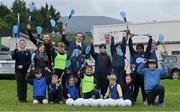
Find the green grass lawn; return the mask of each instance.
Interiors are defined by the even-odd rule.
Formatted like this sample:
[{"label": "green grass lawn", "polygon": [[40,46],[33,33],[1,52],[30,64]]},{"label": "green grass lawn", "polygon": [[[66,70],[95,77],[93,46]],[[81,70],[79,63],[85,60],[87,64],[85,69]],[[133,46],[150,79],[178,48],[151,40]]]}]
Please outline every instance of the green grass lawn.
[{"label": "green grass lawn", "polygon": [[180,81],[178,80],[175,81],[171,80],[162,80],[161,82],[165,87],[166,90],[165,95],[165,108],[161,108],[154,106],[143,106],[142,104],[141,95],[138,96],[138,100],[136,105],[132,107],[81,107],[67,106],[64,104],[49,104],[45,105],[41,104],[32,104],[32,88],[29,84],[28,87],[28,103],[23,103],[23,104],[18,102],[16,96],[16,82],[13,80],[0,80],[0,111],[19,111],[19,110],[24,111],[28,110],[29,111],[71,111],[73,110],[76,111],[121,111],[119,110],[128,111],[150,111],[154,110],[155,111],[175,111],[180,110]]}]

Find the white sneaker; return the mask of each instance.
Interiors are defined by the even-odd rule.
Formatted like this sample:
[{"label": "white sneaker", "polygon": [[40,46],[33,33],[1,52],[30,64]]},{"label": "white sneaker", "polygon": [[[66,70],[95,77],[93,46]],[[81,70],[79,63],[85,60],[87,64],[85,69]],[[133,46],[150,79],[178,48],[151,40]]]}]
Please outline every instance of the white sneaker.
[{"label": "white sneaker", "polygon": [[38,104],[40,102],[38,100],[34,99],[33,102],[33,104]]},{"label": "white sneaker", "polygon": [[42,102],[44,104],[48,104],[48,100],[47,99],[43,99]]}]

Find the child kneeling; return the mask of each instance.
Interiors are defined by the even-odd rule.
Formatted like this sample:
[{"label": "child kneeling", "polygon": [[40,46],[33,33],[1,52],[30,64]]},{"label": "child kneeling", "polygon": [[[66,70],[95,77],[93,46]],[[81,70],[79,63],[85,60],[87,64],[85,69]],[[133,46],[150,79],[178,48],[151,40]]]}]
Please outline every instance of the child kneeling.
[{"label": "child kneeling", "polygon": [[41,103],[46,104],[48,103],[48,101],[46,97],[46,83],[48,82],[48,78],[44,77],[42,77],[42,74],[41,69],[37,69],[34,71],[35,77],[35,79],[30,79],[32,78],[28,77],[27,82],[31,84],[32,86],[33,84],[33,104]]},{"label": "child kneeling", "polygon": [[[165,90],[163,86],[161,85],[160,84],[160,78],[161,76],[166,74],[168,73],[167,66],[164,64],[162,64],[162,69],[157,68],[157,64],[156,60],[152,59],[149,59],[148,62],[146,61],[145,62],[140,64],[137,70],[137,72],[143,76],[144,78],[144,86],[146,94],[147,100],[148,105],[153,105],[155,104],[155,100],[156,96],[159,96],[158,100],[158,104],[160,107],[164,107],[164,96]],[[148,68],[145,68],[145,63],[147,62],[147,64]]]},{"label": "child kneeling", "polygon": [[112,75],[108,76],[109,82],[109,86],[105,95],[104,98],[108,98],[107,97],[114,99],[118,99],[122,98],[122,90],[120,84],[117,83],[117,78],[115,74],[110,74]]},{"label": "child kneeling", "polygon": [[87,66],[86,66],[85,70],[85,74],[81,74],[80,77],[82,80],[82,92],[84,96],[84,99],[87,99],[92,98],[92,95],[95,95],[95,98],[98,99],[100,98],[100,94],[99,89],[98,91],[95,87],[95,80],[93,74],[93,67],[89,65]]}]

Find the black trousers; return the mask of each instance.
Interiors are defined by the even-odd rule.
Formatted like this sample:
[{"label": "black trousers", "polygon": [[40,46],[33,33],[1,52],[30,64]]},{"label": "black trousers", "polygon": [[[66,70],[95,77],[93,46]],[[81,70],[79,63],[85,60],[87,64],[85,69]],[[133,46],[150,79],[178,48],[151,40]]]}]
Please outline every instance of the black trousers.
[{"label": "black trousers", "polygon": [[53,102],[58,103],[62,101],[63,99],[63,87],[61,86],[59,86],[59,88],[53,91],[49,91],[49,99],[48,97],[49,102]]},{"label": "black trousers", "polygon": [[135,76],[133,76],[134,90],[134,101],[136,102],[139,90],[140,87],[141,89],[142,97],[143,101],[146,101],[146,94],[144,88],[144,81],[143,77],[136,73],[132,74]]},{"label": "black trousers", "polygon": [[95,73],[97,74],[95,74],[95,79],[97,82],[97,89],[99,89],[102,95],[105,96],[105,94],[107,90],[109,82],[107,79],[106,74]]},{"label": "black trousers", "polygon": [[165,88],[163,86],[159,85],[158,85],[154,87],[151,91],[146,93],[147,101],[148,105],[154,105],[155,103],[154,102],[157,95],[159,95],[158,103],[160,104],[164,102],[164,100]]},{"label": "black trousers", "polygon": [[27,72],[23,72],[16,70],[16,75],[15,73],[17,85],[17,92],[18,100],[21,101],[26,101],[27,95],[27,84],[26,80]]},{"label": "black trousers", "polygon": [[93,95],[95,95],[95,99],[99,99],[100,98],[100,94],[98,89],[95,89],[90,92],[84,93],[84,99],[87,99],[92,98]]}]

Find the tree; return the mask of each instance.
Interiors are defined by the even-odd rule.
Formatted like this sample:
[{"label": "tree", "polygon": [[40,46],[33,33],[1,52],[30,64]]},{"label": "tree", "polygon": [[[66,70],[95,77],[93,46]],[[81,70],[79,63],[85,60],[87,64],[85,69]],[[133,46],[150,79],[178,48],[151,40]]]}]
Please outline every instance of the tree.
[{"label": "tree", "polygon": [[7,15],[11,13],[10,9],[7,9],[9,8],[1,3],[0,6],[0,18],[2,18],[2,19]]}]

